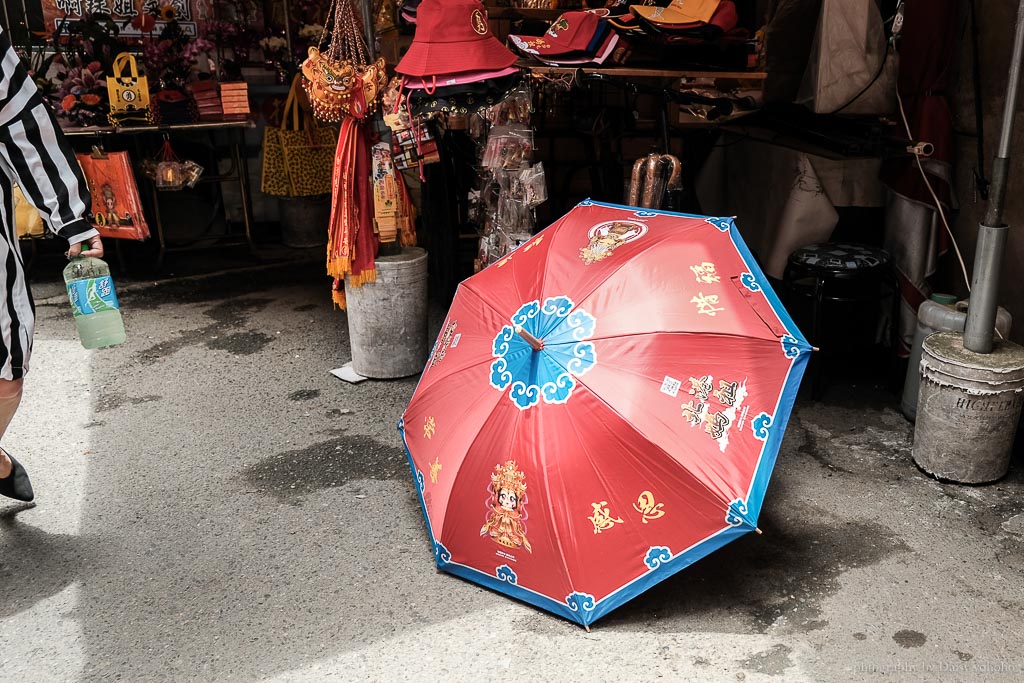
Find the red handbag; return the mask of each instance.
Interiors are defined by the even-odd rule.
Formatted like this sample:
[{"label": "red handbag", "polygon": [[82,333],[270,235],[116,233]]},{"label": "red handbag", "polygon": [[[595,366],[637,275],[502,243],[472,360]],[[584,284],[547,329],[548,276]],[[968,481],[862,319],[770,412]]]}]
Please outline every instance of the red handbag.
[{"label": "red handbag", "polygon": [[141,200],[127,152],[115,152],[105,153],[95,149],[92,154],[78,154],[77,158],[85,175],[92,198],[92,205],[88,220],[103,238],[129,239],[143,241],[151,235],[143,213]]}]

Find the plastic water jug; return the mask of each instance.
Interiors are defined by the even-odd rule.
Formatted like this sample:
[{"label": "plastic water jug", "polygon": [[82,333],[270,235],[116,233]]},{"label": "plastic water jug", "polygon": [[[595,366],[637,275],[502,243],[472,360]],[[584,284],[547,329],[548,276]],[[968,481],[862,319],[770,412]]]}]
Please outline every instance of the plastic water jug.
[{"label": "plastic water jug", "polygon": [[115,289],[108,266],[103,260],[91,257],[76,257],[66,266],[63,273],[79,337],[84,348],[91,349],[115,345],[124,342],[126,337]]}]

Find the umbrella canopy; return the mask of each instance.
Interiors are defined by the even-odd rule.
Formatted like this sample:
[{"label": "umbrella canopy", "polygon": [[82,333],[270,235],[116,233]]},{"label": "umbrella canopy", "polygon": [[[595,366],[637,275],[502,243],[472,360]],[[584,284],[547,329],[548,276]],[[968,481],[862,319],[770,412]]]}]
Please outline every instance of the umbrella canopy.
[{"label": "umbrella canopy", "polygon": [[709,218],[604,204],[587,200],[503,260],[465,281],[459,288],[419,384],[399,425],[407,451],[439,568],[586,625],[740,535],[755,530],[765,491],[811,347],[786,313],[729,218]]}]

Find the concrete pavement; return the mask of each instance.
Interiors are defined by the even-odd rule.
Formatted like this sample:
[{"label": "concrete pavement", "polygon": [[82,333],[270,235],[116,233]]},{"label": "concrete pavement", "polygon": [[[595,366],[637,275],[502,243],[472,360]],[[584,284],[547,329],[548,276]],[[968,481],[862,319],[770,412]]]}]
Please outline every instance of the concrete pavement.
[{"label": "concrete pavement", "polygon": [[415,379],[347,385],[327,373],[349,359],[344,315],[332,310],[326,281],[317,265],[299,265],[135,289],[122,297],[130,340],[120,347],[88,353],[78,345],[66,305],[41,305],[32,367],[22,408],[4,443],[31,472],[39,504],[30,508],[0,501],[0,681],[256,681],[498,679],[586,681],[1020,680],[1024,675],[1020,643],[1024,593],[1024,462],[998,485],[972,488],[939,484],[919,473],[910,460],[912,430],[888,395],[868,389],[832,389],[823,405],[801,400],[785,440],[761,520],[764,536],[747,535],[598,622],[592,633],[436,570],[395,424],[415,385]]}]

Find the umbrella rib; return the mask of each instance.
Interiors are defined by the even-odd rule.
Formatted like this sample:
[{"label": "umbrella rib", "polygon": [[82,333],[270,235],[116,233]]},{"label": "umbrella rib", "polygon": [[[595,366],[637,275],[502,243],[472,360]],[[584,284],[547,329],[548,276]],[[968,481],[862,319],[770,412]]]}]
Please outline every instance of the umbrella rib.
[{"label": "umbrella rib", "polygon": [[459,285],[459,289],[463,289],[467,292],[471,293],[482,303],[496,315],[499,320],[508,320],[508,324],[511,324],[511,317],[505,315],[499,310],[481,294],[471,287],[468,281],[464,281]]},{"label": "umbrella rib", "polygon": [[[496,357],[493,354],[478,362],[468,365],[438,379],[436,383],[428,385],[428,389],[436,384],[452,377],[458,376],[468,370],[475,369],[482,365],[494,362]],[[459,288],[471,294],[494,313],[500,320],[504,318],[497,309],[477,292],[469,287],[465,282],[459,284]],[[511,324],[511,319],[508,323]]]},{"label": "umbrella rib", "polygon": [[[763,337],[725,332],[703,331],[688,331],[684,330],[670,331],[655,330],[645,332],[612,334],[601,336],[589,337],[582,341],[591,342],[612,339],[635,338],[658,335],[688,335],[710,337],[721,337],[725,338],[758,341],[779,345],[781,338],[777,336]],[[545,341],[546,347],[558,347],[578,344],[581,340],[573,340],[562,342]],[[797,340],[796,344],[806,350],[811,350],[810,345]]]}]

